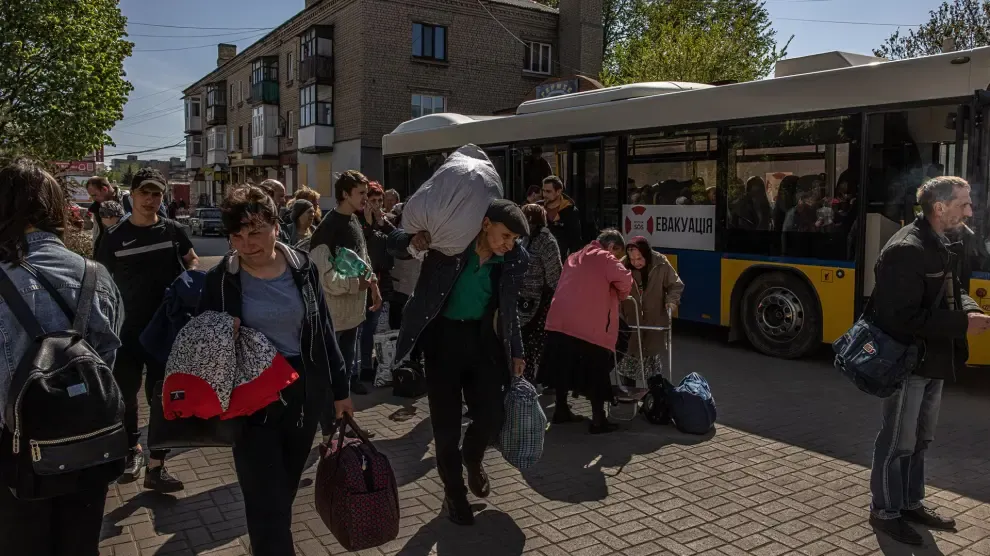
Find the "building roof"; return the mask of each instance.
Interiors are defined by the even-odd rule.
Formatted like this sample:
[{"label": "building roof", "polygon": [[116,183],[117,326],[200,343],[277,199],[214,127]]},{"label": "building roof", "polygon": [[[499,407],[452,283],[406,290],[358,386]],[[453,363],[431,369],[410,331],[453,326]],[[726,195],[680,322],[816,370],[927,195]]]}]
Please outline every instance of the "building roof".
[{"label": "building roof", "polygon": [[489,2],[517,7],[550,13],[559,13],[558,9],[550,7],[544,4],[531,0],[488,0]]}]

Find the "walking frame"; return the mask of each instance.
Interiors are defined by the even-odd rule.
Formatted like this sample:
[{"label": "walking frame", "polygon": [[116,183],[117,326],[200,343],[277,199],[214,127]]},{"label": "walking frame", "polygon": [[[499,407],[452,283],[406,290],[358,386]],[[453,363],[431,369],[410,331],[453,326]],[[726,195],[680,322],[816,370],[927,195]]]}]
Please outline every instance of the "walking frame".
[{"label": "walking frame", "polygon": [[[639,411],[641,402],[649,391],[645,367],[645,359],[643,355],[643,331],[654,332],[663,332],[665,336],[665,345],[667,357],[666,366],[669,381],[672,381],[672,325],[673,321],[672,312],[668,306],[667,310],[668,326],[652,326],[642,325],[640,319],[640,304],[633,295],[626,299],[631,300],[634,304],[636,319],[635,326],[629,325],[630,329],[637,335],[639,371],[639,376],[635,386],[626,386],[622,384],[621,376],[618,371],[618,353],[614,354],[615,364],[612,372],[614,379],[612,390],[613,403],[606,404],[609,412],[609,416],[622,421],[630,421],[635,418]],[[613,404],[616,409],[623,406],[630,407],[628,416],[623,415],[626,411],[620,412],[613,409]],[[626,358],[633,355],[625,353]]]}]

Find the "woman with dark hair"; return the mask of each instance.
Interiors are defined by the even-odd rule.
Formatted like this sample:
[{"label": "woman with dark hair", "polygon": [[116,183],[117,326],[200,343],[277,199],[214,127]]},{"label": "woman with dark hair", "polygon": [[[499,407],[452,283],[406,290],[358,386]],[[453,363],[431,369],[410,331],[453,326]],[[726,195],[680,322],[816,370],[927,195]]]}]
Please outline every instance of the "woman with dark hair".
[{"label": "woman with dark hair", "polygon": [[[17,159],[0,170],[0,269],[19,291],[44,330],[50,332],[70,329],[71,321],[50,293],[28,269],[46,278],[69,307],[77,307],[86,266],[85,259],[67,249],[61,242],[68,210],[64,192],[54,178],[34,162],[26,159]],[[30,501],[14,498],[7,486],[0,486],[0,545],[4,554],[55,556],[96,556],[99,552],[100,531],[108,485],[101,484],[79,484],[75,492],[49,499]],[[120,295],[110,275],[102,266],[98,266],[96,286],[85,340],[111,368],[114,364],[117,350],[120,346],[119,334],[122,311]],[[34,341],[11,311],[9,301],[0,304],[0,370],[0,407],[5,407],[9,401],[11,381],[22,357],[26,355]]]},{"label": "woman with dark hair", "polygon": [[619,303],[628,297],[632,286],[630,271],[623,266],[620,260],[624,253],[624,240],[620,232],[614,229],[602,231],[597,239],[567,258],[546,321],[547,338],[541,365],[541,381],[556,389],[556,404],[552,422],[558,424],[582,420],[570,411],[567,401],[568,391],[589,396],[592,407],[592,420],[589,431],[593,434],[606,433],[616,430],[617,426],[607,421],[605,407],[611,398],[610,373],[614,366],[619,324]]},{"label": "woman with dark hair", "polygon": [[546,225],[546,213],[541,205],[529,204],[521,208],[529,223],[530,235],[523,238],[523,247],[530,253],[530,261],[519,292],[518,311],[523,340],[526,363],[525,377],[532,382],[536,376],[546,334],[544,328],[551,301],[561,273],[562,267],[560,252],[556,240]]},{"label": "woman with dark hair", "polygon": [[293,502],[328,394],[332,394],[337,417],[353,412],[343,361],[315,266],[306,254],[276,241],[278,230],[278,210],[271,198],[259,187],[248,186],[231,191],[221,206],[223,224],[232,247],[220,264],[208,272],[199,310],[225,312],[242,324],[264,334],[297,371],[301,377],[281,392],[280,400],[249,417],[241,437],[233,449],[234,464],[244,497],[247,527],[255,556],[278,556],[294,554],[291,526]]},{"label": "woman with dark hair", "polygon": [[[647,239],[638,235],[625,245],[626,255],[623,260],[624,266],[630,270],[633,280],[631,295],[637,301],[623,300],[621,307],[621,316],[628,326],[635,326],[638,319],[639,325],[655,327],[667,326],[671,323],[668,317],[679,305],[684,286],[676,271],[664,255],[653,251]],[[638,362],[640,355],[645,359],[658,356],[665,357],[666,353],[664,334],[656,331],[643,331],[641,335],[642,341],[642,353],[640,353],[640,336],[633,331],[626,354],[632,359]]]},{"label": "woman with dark hair", "polygon": [[290,223],[286,225],[286,235],[289,240],[289,245],[293,246],[304,251],[309,251],[309,241],[315,228],[314,224],[316,212],[313,204],[303,199],[299,199],[294,202],[290,211]]},{"label": "woman with dark hair", "polygon": [[784,222],[788,213],[797,203],[796,199],[797,185],[799,180],[798,176],[792,175],[787,175],[780,182],[772,213],[773,230],[780,232],[783,231]]}]

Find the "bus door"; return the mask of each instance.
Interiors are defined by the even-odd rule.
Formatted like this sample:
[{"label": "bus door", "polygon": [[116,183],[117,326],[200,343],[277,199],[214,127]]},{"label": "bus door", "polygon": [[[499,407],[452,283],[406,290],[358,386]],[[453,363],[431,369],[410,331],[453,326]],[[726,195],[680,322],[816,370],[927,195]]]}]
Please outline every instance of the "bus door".
[{"label": "bus door", "polygon": [[570,173],[565,189],[576,203],[581,219],[582,239],[585,243],[595,239],[605,224],[602,189],[605,170],[603,151],[603,137],[571,141],[568,146],[571,162],[569,166]]},{"label": "bus door", "polygon": [[507,146],[498,146],[484,149],[485,154],[489,157],[499,176],[502,184],[504,197],[513,201],[520,202],[517,192],[513,188],[513,183],[509,171],[509,155]]}]

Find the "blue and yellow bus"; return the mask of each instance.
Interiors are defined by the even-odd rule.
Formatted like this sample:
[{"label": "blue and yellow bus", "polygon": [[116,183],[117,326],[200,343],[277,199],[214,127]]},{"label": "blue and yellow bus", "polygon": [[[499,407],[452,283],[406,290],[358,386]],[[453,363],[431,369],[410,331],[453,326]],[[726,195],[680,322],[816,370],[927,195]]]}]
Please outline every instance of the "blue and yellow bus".
[{"label": "blue and yellow bus", "polygon": [[[969,292],[990,310],[990,257],[986,257],[987,203],[990,47],[899,61],[834,52],[779,62],[773,79],[717,86],[688,83],[643,83],[528,101],[510,116],[472,116],[449,113],[434,114],[407,121],[383,138],[385,185],[407,195],[426,180],[449,152],[468,142],[483,147],[502,175],[506,196],[520,202],[548,169],[561,176],[582,217],[584,240],[591,240],[602,228],[618,228],[628,236],[643,235],[671,260],[687,285],[677,318],[730,327],[730,337],[747,338],[757,350],[776,357],[797,358],[846,331],[874,288],[873,268],[880,250],[894,232],[915,217],[915,189],[931,175],[960,175],[972,183],[976,215],[964,240]],[[971,364],[990,364],[990,341],[972,342]]]}]

